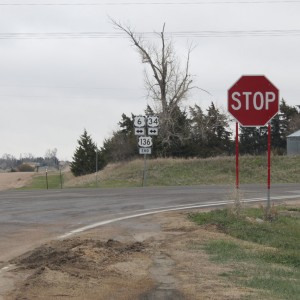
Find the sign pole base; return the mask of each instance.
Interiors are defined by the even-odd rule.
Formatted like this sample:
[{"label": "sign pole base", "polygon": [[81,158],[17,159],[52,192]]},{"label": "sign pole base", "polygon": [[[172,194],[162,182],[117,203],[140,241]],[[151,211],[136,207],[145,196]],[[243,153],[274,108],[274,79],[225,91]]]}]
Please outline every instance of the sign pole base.
[{"label": "sign pole base", "polygon": [[235,140],[236,146],[235,144],[236,148],[236,152],[235,150],[236,154],[236,189],[238,192],[239,186],[239,135],[238,137],[239,131],[239,125],[237,121],[236,124],[236,136]]},{"label": "sign pole base", "polygon": [[143,183],[142,185],[143,187],[146,186],[147,182],[147,156],[145,153],[144,158],[144,166],[143,179]]}]

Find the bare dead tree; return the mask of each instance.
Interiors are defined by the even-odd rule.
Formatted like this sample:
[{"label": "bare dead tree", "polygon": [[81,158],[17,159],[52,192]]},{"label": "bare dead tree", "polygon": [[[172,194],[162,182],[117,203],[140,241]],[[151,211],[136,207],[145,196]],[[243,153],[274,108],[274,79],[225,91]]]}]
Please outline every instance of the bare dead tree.
[{"label": "bare dead tree", "polygon": [[142,59],[142,63],[146,64],[150,70],[145,70],[145,85],[149,98],[154,100],[154,101],[158,106],[157,113],[159,114],[161,121],[161,133],[163,134],[164,142],[168,143],[169,138],[176,133],[171,130],[174,126],[172,116],[174,112],[188,96],[189,91],[193,88],[192,83],[193,82],[192,77],[189,71],[190,55],[192,48],[188,48],[187,56],[184,67],[181,67],[179,60],[176,56],[173,44],[171,40],[166,38],[165,33],[165,24],[164,24],[161,32],[157,34],[159,38],[160,42],[159,46],[155,46],[149,42],[146,42],[140,34],[136,34],[129,26],[125,26],[115,20],[111,19],[114,26],[119,30],[123,31],[130,39],[134,47],[136,48]]}]

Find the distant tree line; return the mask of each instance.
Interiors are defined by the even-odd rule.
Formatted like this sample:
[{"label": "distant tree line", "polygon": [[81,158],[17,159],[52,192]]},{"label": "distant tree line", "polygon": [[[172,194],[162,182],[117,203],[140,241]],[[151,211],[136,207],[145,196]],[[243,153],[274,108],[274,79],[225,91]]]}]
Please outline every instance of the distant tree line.
[{"label": "distant tree line", "polygon": [[36,157],[30,153],[26,154],[22,154],[19,158],[14,157],[13,155],[7,154],[2,155],[0,159],[0,169],[4,170],[15,171],[32,171],[37,168],[33,167],[34,164],[37,167],[46,167],[44,166],[50,167],[59,168],[59,161],[57,157],[57,149],[55,148],[53,149],[48,149],[46,152],[44,157]]}]

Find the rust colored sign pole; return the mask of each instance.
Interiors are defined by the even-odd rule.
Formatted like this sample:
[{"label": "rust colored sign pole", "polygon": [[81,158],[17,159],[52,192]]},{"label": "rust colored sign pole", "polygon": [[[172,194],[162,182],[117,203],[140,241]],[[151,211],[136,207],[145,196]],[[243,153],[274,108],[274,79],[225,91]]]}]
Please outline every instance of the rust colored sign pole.
[{"label": "rust colored sign pole", "polygon": [[238,191],[239,187],[239,135],[238,137],[239,133],[239,124],[240,123],[236,122],[236,136],[235,140],[236,146],[235,144],[236,148],[236,152],[235,150],[236,154],[236,188]]}]

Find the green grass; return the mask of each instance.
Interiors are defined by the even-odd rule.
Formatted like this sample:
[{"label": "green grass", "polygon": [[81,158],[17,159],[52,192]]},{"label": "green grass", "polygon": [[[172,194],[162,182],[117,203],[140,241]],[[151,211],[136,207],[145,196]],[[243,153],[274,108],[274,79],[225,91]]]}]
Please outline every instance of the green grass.
[{"label": "green grass", "polygon": [[[147,186],[166,186],[201,185],[211,185],[218,184],[235,185],[235,157],[215,157],[217,158],[197,159],[148,159],[147,164]],[[99,182],[99,186],[106,187],[138,187],[142,185],[144,164],[143,158],[119,164],[108,172],[104,171],[102,178]],[[274,156],[272,159],[272,183],[295,183],[300,182],[300,156],[291,157],[283,156]],[[240,184],[262,183],[266,183],[267,179],[267,158],[264,156],[242,156],[240,159]]]},{"label": "green grass", "polygon": [[[46,176],[45,174],[43,175],[35,175],[30,183],[26,186],[21,189],[47,189],[47,183]],[[61,188],[61,183],[60,174],[48,174],[47,179],[48,177],[48,189],[57,189]]]},{"label": "green grass", "polygon": [[215,210],[210,212],[190,215],[190,219],[200,225],[209,224],[214,224],[220,231],[236,239],[228,239],[212,240],[202,247],[210,254],[213,261],[224,264],[230,263],[236,266],[234,270],[230,272],[222,273],[219,275],[244,286],[254,288],[260,290],[261,299],[300,299],[300,220],[299,215],[293,216],[280,215],[280,211],[294,211],[298,212],[299,208],[290,208],[280,207],[278,217],[272,222],[266,222],[260,223],[247,221],[246,216],[255,218],[264,216],[261,209],[246,209],[240,217],[237,217],[231,213],[229,209]]},{"label": "green grass", "polygon": [[[235,185],[235,157],[215,157],[217,158],[199,159],[160,159],[148,160],[147,165],[147,186],[153,186],[207,185],[222,184]],[[143,173],[144,163],[142,159],[125,163],[120,165],[120,167],[115,169],[104,178],[101,186],[108,187],[114,186],[115,182],[120,186],[141,186]],[[272,183],[293,183],[300,182],[300,156],[294,157],[280,156],[272,157]],[[267,179],[267,158],[264,156],[244,156],[240,158],[240,184],[251,183],[266,183]]]},{"label": "green grass", "polygon": [[[219,184],[235,186],[235,156],[231,157],[219,157],[203,159],[174,159],[170,158],[162,159],[147,159],[147,175],[146,186],[168,186],[201,185],[212,185]],[[102,187],[106,188],[117,187],[141,187],[143,182],[144,159],[136,159],[136,160],[108,165],[105,169],[99,172],[98,181],[98,186],[95,181],[96,177],[94,173],[88,180],[82,180],[78,179],[79,182],[68,185],[67,175],[65,178],[66,187]],[[295,156],[291,157],[285,156],[273,156],[271,177],[272,183],[296,183],[300,182],[300,156]],[[240,156],[240,184],[249,184],[266,184],[267,178],[267,160],[266,156]],[[39,179],[35,178],[34,188],[44,188],[44,175]],[[58,186],[59,178],[57,178],[53,186]]]}]

